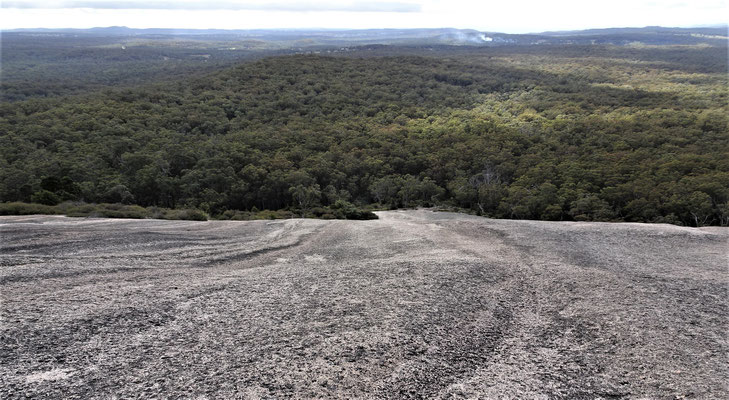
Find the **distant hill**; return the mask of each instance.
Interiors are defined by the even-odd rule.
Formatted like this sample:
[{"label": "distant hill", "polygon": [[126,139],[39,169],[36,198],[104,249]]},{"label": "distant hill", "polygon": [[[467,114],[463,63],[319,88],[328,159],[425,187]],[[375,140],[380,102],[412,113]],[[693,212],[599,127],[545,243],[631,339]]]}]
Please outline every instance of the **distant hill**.
[{"label": "distant hill", "polygon": [[559,31],[543,32],[539,35],[556,36],[571,36],[594,35],[634,34],[669,34],[682,35],[694,33],[709,35],[727,36],[727,30],[729,26],[725,25],[724,26],[683,28],[678,28],[655,26],[651,26],[639,28],[632,27],[622,28],[616,28],[594,29],[570,31]]},{"label": "distant hill", "polygon": [[657,45],[690,44],[697,44],[702,43],[726,45],[728,37],[727,26],[713,27],[681,28],[675,28],[652,26],[641,28],[621,28],[595,29],[576,31],[546,32],[539,34],[554,39],[559,38],[574,42],[583,44],[588,41],[592,43],[624,45],[638,42],[646,44]]},{"label": "distant hill", "polygon": [[464,29],[445,28],[429,29],[374,29],[352,30],[302,29],[286,29],[280,30],[268,29],[246,30],[196,29],[139,29],[117,26],[86,29],[18,29],[3,31],[7,34],[59,34],[113,37],[133,37],[143,39],[185,38],[189,39],[221,41],[254,39],[276,44],[319,45],[409,44],[437,44],[491,46],[507,45],[602,44],[622,45],[640,43],[654,45],[700,44],[727,45],[727,26],[711,27],[683,28],[655,27],[594,29],[575,31],[560,31],[531,34],[512,34]]}]

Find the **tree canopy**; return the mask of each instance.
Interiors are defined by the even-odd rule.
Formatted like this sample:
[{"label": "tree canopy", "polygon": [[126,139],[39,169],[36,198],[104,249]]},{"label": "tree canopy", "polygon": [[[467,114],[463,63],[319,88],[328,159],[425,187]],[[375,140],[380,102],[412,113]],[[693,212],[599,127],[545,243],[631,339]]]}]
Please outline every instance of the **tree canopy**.
[{"label": "tree canopy", "polygon": [[338,209],[375,204],[382,207],[451,206],[498,218],[662,222],[695,226],[729,223],[729,141],[726,63],[726,48],[680,46],[638,49],[599,46],[419,51],[382,48],[365,57],[306,55],[270,57],[199,76],[118,89],[108,88],[57,97],[7,102],[0,104],[0,200],[55,204],[67,200],[196,209],[222,216],[227,210],[294,210],[306,214],[318,208]]}]

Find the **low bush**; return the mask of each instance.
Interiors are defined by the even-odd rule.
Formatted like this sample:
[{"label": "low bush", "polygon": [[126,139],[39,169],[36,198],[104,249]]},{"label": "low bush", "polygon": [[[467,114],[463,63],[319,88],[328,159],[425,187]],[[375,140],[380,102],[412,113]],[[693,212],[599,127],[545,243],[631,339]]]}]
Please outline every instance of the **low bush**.
[{"label": "low bush", "polygon": [[194,209],[185,209],[181,210],[169,210],[164,219],[190,220],[200,221],[204,221],[208,220],[208,214],[200,210]]},{"label": "low bush", "polygon": [[378,219],[377,215],[370,211],[359,209],[351,203],[342,200],[338,200],[331,208],[332,208],[336,217],[341,219],[360,220],[367,220]]},{"label": "low bush", "polygon": [[[136,205],[131,205],[116,203],[109,203],[93,204],[71,201],[55,205],[17,202],[0,203],[0,215],[32,215],[36,214],[53,215],[65,215],[71,217],[93,217],[143,219],[188,220],[203,221],[210,219],[209,215],[202,210],[194,209],[170,209],[152,206],[147,208]],[[316,218],[325,219],[369,220],[379,218],[373,212],[359,208],[346,201],[340,201],[329,207],[314,207],[307,216]],[[228,210],[214,217],[219,220],[256,220],[287,219],[299,216],[290,210],[278,210],[248,211]]]},{"label": "low bush", "polygon": [[284,219],[293,218],[294,214],[290,211],[284,210],[274,210],[276,211],[268,210],[263,210],[253,215],[252,219],[260,220],[269,219]]},{"label": "low bush", "polygon": [[19,202],[10,202],[6,203],[0,203],[0,215],[23,215],[46,214],[61,214],[57,207],[40,204],[25,203]]},{"label": "low bush", "polygon": [[208,219],[208,215],[202,211],[195,209],[169,209],[154,207],[145,208],[137,205],[130,205],[115,203],[90,204],[77,202],[66,202],[55,205],[15,202],[0,203],[0,215],[32,215],[36,214],[55,215],[65,215],[71,217],[96,217],[142,219],[149,218],[163,219],[204,221]]}]

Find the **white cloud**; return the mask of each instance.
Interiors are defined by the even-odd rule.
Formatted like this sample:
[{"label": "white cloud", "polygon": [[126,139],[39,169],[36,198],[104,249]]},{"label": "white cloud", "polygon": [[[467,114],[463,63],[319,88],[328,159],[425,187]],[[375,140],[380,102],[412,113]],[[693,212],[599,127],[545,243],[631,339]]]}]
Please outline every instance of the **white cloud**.
[{"label": "white cloud", "polygon": [[326,11],[365,12],[420,12],[420,5],[416,3],[402,2],[372,1],[345,1],[331,2],[317,1],[313,2],[291,1],[272,2],[260,1],[222,0],[203,1],[187,0],[123,0],[119,1],[107,0],[12,0],[3,2],[3,8],[32,9],[60,9],[79,8],[102,9],[149,9],[172,10],[178,9],[189,10],[252,10],[275,11],[311,12]]}]

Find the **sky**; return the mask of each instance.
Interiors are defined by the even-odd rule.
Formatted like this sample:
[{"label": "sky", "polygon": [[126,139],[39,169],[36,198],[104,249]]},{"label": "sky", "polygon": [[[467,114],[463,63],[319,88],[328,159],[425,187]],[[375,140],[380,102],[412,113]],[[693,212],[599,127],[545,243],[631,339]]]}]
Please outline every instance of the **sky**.
[{"label": "sky", "polygon": [[183,0],[1,0],[0,29],[31,28],[84,28],[114,26],[125,26],[133,28],[228,29],[270,29],[317,28],[340,29],[391,28],[437,28],[448,27],[510,33],[527,33],[554,30],[569,30],[595,28],[656,26],[685,27],[726,24],[729,18],[729,0],[504,0],[400,0],[396,1],[276,0],[215,0],[205,1]]}]

